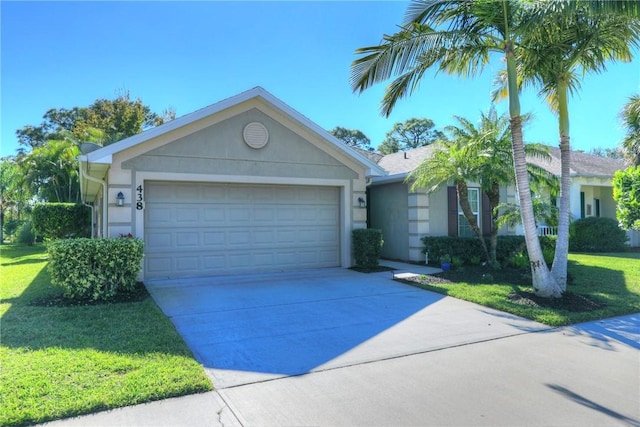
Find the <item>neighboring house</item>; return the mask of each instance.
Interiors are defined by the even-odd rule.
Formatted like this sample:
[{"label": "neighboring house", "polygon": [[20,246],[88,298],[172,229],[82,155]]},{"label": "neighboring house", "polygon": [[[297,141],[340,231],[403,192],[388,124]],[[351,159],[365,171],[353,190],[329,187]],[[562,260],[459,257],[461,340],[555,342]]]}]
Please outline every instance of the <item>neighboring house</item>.
[{"label": "neighboring house", "polygon": [[[411,191],[410,184],[405,182],[408,175],[423,161],[431,156],[437,146],[431,145],[407,151],[390,154],[380,159],[378,164],[387,171],[388,175],[373,178],[368,188],[368,223],[370,228],[380,228],[383,232],[384,244],[381,255],[386,258],[415,261],[424,261],[422,236],[474,236],[459,207],[454,186],[444,187],[429,195],[423,190]],[[592,216],[601,216],[615,219],[615,203],[612,196],[612,179],[615,171],[625,168],[622,161],[572,151],[571,213],[574,219]],[[469,183],[470,205],[485,236],[491,232],[490,209],[488,201],[475,183]],[[530,160],[560,177],[560,153],[558,148],[550,147],[551,161]],[[501,188],[501,202],[517,203],[515,187]],[[519,234],[521,228],[512,229],[502,228],[499,234]],[[638,246],[638,233],[630,233],[630,244]]]},{"label": "neighboring house", "polygon": [[317,125],[263,89],[258,87],[137,135],[80,156],[80,168],[82,201],[93,205],[94,235],[113,237],[130,233],[146,242],[142,278],[167,278],[258,271],[275,271],[342,266],[351,267],[351,230],[366,227],[366,211],[358,200],[364,199],[367,179],[385,174],[384,170],[362,154],[355,152]]}]

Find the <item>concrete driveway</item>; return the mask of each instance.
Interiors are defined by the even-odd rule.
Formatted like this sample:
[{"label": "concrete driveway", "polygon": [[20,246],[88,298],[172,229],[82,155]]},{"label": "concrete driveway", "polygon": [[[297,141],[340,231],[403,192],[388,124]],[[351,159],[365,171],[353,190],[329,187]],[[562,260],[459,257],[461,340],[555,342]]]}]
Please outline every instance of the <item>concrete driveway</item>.
[{"label": "concrete driveway", "polygon": [[393,276],[390,272],[367,274],[336,268],[300,272],[181,280],[151,281],[147,285],[152,296],[179,331],[199,362],[203,364],[218,389],[394,358],[547,329],[544,325],[476,305],[422,290],[390,280]]},{"label": "concrete driveway", "polygon": [[213,379],[216,391],[154,402],[48,423],[53,426],[383,426],[640,426],[640,314],[553,329],[497,311],[393,282],[389,273],[367,275],[337,268],[299,273],[175,281],[157,281],[149,284],[150,292],[171,319]]}]

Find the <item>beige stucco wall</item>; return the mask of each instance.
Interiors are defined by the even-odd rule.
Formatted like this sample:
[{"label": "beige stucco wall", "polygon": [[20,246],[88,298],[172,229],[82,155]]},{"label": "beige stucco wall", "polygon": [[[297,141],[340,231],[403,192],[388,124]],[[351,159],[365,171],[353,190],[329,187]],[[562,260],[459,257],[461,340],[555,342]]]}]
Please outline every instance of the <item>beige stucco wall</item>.
[{"label": "beige stucco wall", "polygon": [[[359,207],[358,198],[366,196],[365,167],[340,149],[284,114],[261,101],[253,100],[155,138],[115,154],[108,175],[108,235],[112,237],[129,233],[144,240],[144,186],[147,181],[224,182],[283,185],[325,185],[341,188],[341,242],[342,264],[346,267],[351,266],[351,230],[366,227],[366,209]],[[243,128],[250,122],[260,122],[267,128],[270,138],[263,149],[252,149],[243,140]],[[141,210],[135,208],[139,192],[135,189],[141,185],[143,189]],[[116,195],[121,191],[125,197],[124,207],[116,206]]]},{"label": "beige stucco wall", "polygon": [[[259,110],[255,108],[223,121],[180,138],[175,141],[126,160],[122,164],[123,169],[137,171],[208,174],[292,177],[353,179],[358,177],[358,173],[347,167],[338,160]],[[269,132],[269,141],[263,149],[253,149],[243,141],[243,128],[251,122],[258,122],[263,124]]]}]

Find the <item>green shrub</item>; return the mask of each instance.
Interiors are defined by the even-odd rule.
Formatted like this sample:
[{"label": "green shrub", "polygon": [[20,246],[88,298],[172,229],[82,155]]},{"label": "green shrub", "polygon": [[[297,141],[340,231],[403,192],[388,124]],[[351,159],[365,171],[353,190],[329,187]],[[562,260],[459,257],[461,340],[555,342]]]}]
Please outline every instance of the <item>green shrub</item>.
[{"label": "green shrub", "polygon": [[546,264],[550,267],[552,266],[555,254],[555,250],[553,247],[552,249],[545,247],[542,248],[543,257],[545,261]]},{"label": "green shrub", "polygon": [[81,204],[63,203],[44,203],[35,206],[32,213],[32,219],[34,227],[38,234],[48,240],[77,237],[89,237],[91,234],[91,209],[87,206]]},{"label": "green shrub", "polygon": [[36,236],[31,221],[26,221],[19,226],[16,232],[17,241],[20,243],[29,245],[30,246],[34,244],[36,240]]},{"label": "green shrub", "polygon": [[353,253],[356,266],[364,268],[374,268],[378,266],[383,244],[382,231],[378,229],[357,229],[352,232]]},{"label": "green shrub", "polygon": [[470,264],[473,265],[480,265],[482,261],[482,259],[478,256],[470,256],[469,259]]},{"label": "green shrub", "polygon": [[12,220],[6,220],[3,225],[3,230],[4,238],[9,240],[13,240],[13,238],[17,236],[17,232],[21,225],[23,225],[27,220],[10,219]]},{"label": "green shrub", "polygon": [[49,264],[52,284],[62,287],[65,297],[80,300],[108,300],[123,292],[132,291],[135,287],[143,256],[143,242],[139,239],[97,239],[79,238],[77,239],[63,239],[54,241],[48,244]]},{"label": "green shrub", "polygon": [[569,250],[575,252],[622,252],[626,250],[625,243],[627,239],[626,232],[620,228],[615,220],[609,218],[595,217],[588,217],[576,221],[572,223],[570,229]]},{"label": "green shrub", "polygon": [[516,254],[515,254],[510,258],[508,260],[508,264],[513,267],[515,268],[522,269],[528,269],[530,266],[530,262],[529,258],[525,252],[521,252]]},{"label": "green shrub", "polygon": [[464,265],[464,261],[459,257],[456,256],[451,259],[451,263],[453,268],[457,270]]},{"label": "green shrub", "polygon": [[[424,236],[422,241],[425,245],[423,252],[427,252],[428,247],[429,259],[437,260],[444,254],[448,254],[453,257],[458,257],[462,259],[465,264],[471,264],[476,265],[485,260],[482,251],[480,241],[476,238],[440,236]],[[524,236],[509,235],[509,236],[497,236],[496,258],[499,263],[503,264],[516,254],[522,252],[526,253],[526,245]],[[539,237],[542,248],[555,251],[555,236],[543,236]],[[489,239],[484,239],[489,249],[490,243]]]}]

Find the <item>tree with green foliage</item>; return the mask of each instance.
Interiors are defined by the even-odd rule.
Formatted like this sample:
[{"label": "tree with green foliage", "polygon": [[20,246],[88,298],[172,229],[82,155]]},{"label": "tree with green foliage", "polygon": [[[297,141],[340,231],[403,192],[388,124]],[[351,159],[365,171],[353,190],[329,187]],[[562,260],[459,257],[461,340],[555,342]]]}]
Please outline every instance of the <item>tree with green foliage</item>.
[{"label": "tree with green foliage", "polygon": [[[525,239],[530,260],[534,293],[545,297],[560,297],[564,290],[547,266],[538,240],[523,143],[519,91],[523,70],[520,51],[538,47],[522,43],[524,37],[544,23],[547,30],[561,34],[565,29],[546,24],[557,22],[572,22],[568,16],[583,8],[594,14],[614,13],[637,19],[640,6],[635,1],[551,1],[538,8],[535,2],[478,0],[472,2],[461,0],[440,1],[432,0],[413,0],[408,9],[405,23],[394,35],[385,35],[380,45],[358,49],[356,53],[362,56],[352,63],[352,86],[355,91],[362,91],[376,83],[397,76],[386,89],[382,102],[382,113],[388,116],[398,100],[413,93],[426,70],[432,69],[462,76],[473,76],[482,71],[490,59],[490,52],[503,53],[506,66],[504,78],[509,105],[515,173]],[[540,41],[543,47],[559,40],[565,44],[569,39],[551,36]],[[551,48],[552,52],[562,51],[563,45]],[[568,30],[569,38],[574,33]]]},{"label": "tree with green foliage", "polygon": [[594,147],[587,153],[596,156],[614,159],[624,159],[625,155],[621,148],[615,147],[617,148],[603,147]]},{"label": "tree with green foliage", "polygon": [[76,143],[66,140],[50,140],[35,148],[29,153],[18,156],[19,165],[25,182],[32,194],[42,201],[76,203],[80,201],[80,193],[77,158],[80,153]]},{"label": "tree with green foliage", "polygon": [[389,154],[403,150],[408,150],[428,145],[444,137],[443,133],[435,128],[434,122],[427,118],[412,118],[403,122],[395,123],[392,129],[387,133],[383,142],[379,145],[378,150],[381,154]]},{"label": "tree with green foliage", "polygon": [[613,183],[613,197],[617,204],[616,215],[620,225],[623,229],[640,231],[640,166],[634,166],[615,173]]},{"label": "tree with green foliage", "polygon": [[132,99],[127,90],[112,100],[100,98],[87,107],[75,107],[71,109],[60,108],[48,110],[43,117],[44,121],[38,126],[28,125],[16,131],[18,142],[23,146],[22,151],[39,147],[51,140],[60,140],[70,135],[76,140],[83,142],[91,141],[102,145],[106,145],[139,133],[146,129],[157,126],[176,117],[174,110],[166,110],[160,115],[151,111],[150,107],[143,104],[141,99]]},{"label": "tree with green foliage", "polygon": [[567,285],[567,272],[569,243],[571,170],[570,163],[570,135],[569,96],[580,88],[580,79],[585,73],[605,71],[606,63],[619,60],[627,62],[632,59],[632,48],[637,47],[640,36],[640,20],[601,10],[594,12],[587,2],[542,1],[534,3],[527,17],[526,30],[521,35],[520,44],[527,47],[516,51],[522,85],[533,85],[548,102],[550,109],[558,116],[559,142],[561,157],[561,169],[559,207],[556,247],[551,273],[564,292]]},{"label": "tree with green foliage", "polygon": [[622,146],[625,156],[632,165],[640,166],[640,94],[637,94],[630,97],[628,101],[624,106],[620,115],[624,126],[626,130],[626,134],[622,142]]},{"label": "tree with green foliage", "polygon": [[373,151],[370,140],[362,131],[358,130],[353,130],[338,126],[329,131],[333,136],[343,141],[345,144],[365,150],[369,151]]},{"label": "tree with green foliage", "polygon": [[397,76],[386,88],[382,101],[381,112],[388,117],[398,101],[414,92],[426,71],[430,69],[469,78],[481,72],[488,63],[492,52],[502,54],[506,63],[506,69],[512,144],[516,183],[521,209],[527,251],[531,262],[532,284],[536,294],[546,297],[561,297],[562,291],[547,268],[537,234],[523,140],[516,56],[519,24],[527,10],[527,4],[515,1],[478,1],[454,0],[450,1],[414,0],[408,7],[405,22],[395,34],[385,35],[380,45],[357,49],[356,54],[360,56],[352,64],[351,84],[354,90],[361,92],[379,82]]},{"label": "tree with green foliage", "polygon": [[[448,137],[437,143],[438,149],[408,176],[407,181],[412,183],[412,191],[425,187],[427,193],[433,192],[452,181],[455,185],[460,207],[473,232],[479,238],[485,258],[491,266],[497,266],[496,252],[499,212],[497,208],[500,203],[500,187],[514,184],[513,158],[511,148],[511,136],[508,116],[499,116],[493,107],[486,113],[482,113],[478,126],[466,118],[454,116],[457,124],[445,127]],[[491,219],[490,247],[487,248],[481,228],[470,206],[467,186],[470,181],[478,183],[482,191],[487,197],[492,212]],[[527,164],[533,182],[549,186],[553,186],[553,176],[541,168],[532,164]],[[549,158],[548,149],[540,144],[527,144],[524,149],[529,157]]]},{"label": "tree with green foliage", "polygon": [[15,213],[8,218],[19,221],[21,212],[25,210],[30,196],[24,185],[24,180],[19,166],[13,157],[6,157],[1,159],[0,164],[0,244],[4,243],[4,232],[5,222],[9,213]]}]

